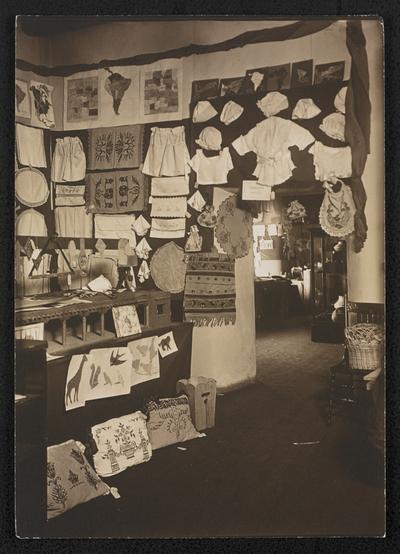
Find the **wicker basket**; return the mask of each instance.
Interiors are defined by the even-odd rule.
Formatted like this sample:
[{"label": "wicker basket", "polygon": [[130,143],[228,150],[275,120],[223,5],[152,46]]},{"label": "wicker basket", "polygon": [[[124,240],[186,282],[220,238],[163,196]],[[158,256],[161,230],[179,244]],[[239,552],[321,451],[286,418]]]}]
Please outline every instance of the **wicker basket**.
[{"label": "wicker basket", "polygon": [[357,324],[345,329],[346,342],[349,358],[349,364],[352,369],[369,370],[373,370],[382,367],[383,357],[383,342],[384,336],[382,327],[375,324]]}]

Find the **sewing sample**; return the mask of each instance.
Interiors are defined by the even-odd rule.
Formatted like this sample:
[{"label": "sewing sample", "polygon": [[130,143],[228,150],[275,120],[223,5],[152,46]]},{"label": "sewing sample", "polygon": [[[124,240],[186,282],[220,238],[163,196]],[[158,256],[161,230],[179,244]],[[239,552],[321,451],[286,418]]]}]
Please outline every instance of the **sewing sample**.
[{"label": "sewing sample", "polygon": [[74,182],[81,181],[85,178],[86,170],[86,157],[84,152],[82,143],[79,137],[70,137],[68,136],[63,138],[57,138],[52,160],[51,175],[52,181],[57,182]]},{"label": "sewing sample", "polygon": [[334,139],[339,140],[343,142],[345,141],[345,116],[340,113],[332,113],[324,118],[319,128],[328,136]]},{"label": "sewing sample", "polygon": [[185,320],[194,322],[194,326],[214,326],[232,323],[236,322],[236,298],[235,275],[235,261],[225,254],[200,253],[198,254],[189,254],[188,259],[185,284],[184,301]]},{"label": "sewing sample", "polygon": [[131,335],[140,334],[141,332],[141,328],[136,308],[134,305],[128,305],[124,306],[118,306],[112,308],[113,318],[117,337],[123,337]]},{"label": "sewing sample", "polygon": [[257,153],[257,165],[253,173],[258,179],[258,183],[273,186],[282,183],[292,176],[292,171],[294,167],[289,149],[290,146],[297,146],[301,151],[315,140],[311,133],[294,122],[276,116],[272,116],[258,124],[244,136],[241,136],[232,143],[239,155],[243,155],[251,151]]},{"label": "sewing sample", "polygon": [[183,125],[172,128],[166,128],[152,127],[150,141],[143,168],[143,173],[152,176],[174,176],[187,175],[189,171],[188,163],[190,158],[185,139],[185,133]]},{"label": "sewing sample", "polygon": [[146,462],[152,457],[152,450],[146,427],[146,417],[139,411],[134,413],[111,419],[103,423],[98,424],[92,427],[91,433],[97,448],[97,452],[93,456],[94,467],[98,475],[105,477],[115,475],[130,467]]},{"label": "sewing sample", "polygon": [[173,242],[169,242],[158,249],[151,258],[150,267],[153,280],[156,286],[163,291],[173,293],[178,293],[184,291],[186,268],[185,257],[183,249],[178,246]]},{"label": "sewing sample", "polygon": [[89,211],[96,213],[122,213],[134,211],[142,211],[145,206],[145,190],[143,174],[139,170],[133,169],[125,171],[116,171],[88,174],[89,207]]},{"label": "sewing sample", "polygon": [[234,194],[222,202],[217,213],[217,223],[215,229],[215,236],[222,249],[232,258],[239,258],[245,256],[249,251],[253,241],[252,218],[250,213],[246,211],[237,208],[237,200]]},{"label": "sewing sample", "polygon": [[144,215],[139,215],[139,217],[137,217],[132,225],[133,229],[138,236],[142,236],[146,235],[146,234],[150,228],[150,224],[148,222],[143,216]]},{"label": "sewing sample", "polygon": [[20,213],[16,219],[16,235],[25,236],[36,237],[47,236],[48,234],[47,228],[43,214],[33,209],[28,209]]},{"label": "sewing sample", "polygon": [[180,218],[185,217],[186,213],[186,197],[154,197],[152,201],[151,208],[151,217],[175,217]]},{"label": "sewing sample", "polygon": [[190,228],[189,235],[186,241],[184,250],[187,252],[200,252],[202,247],[203,237],[199,233],[197,225],[192,225]]},{"label": "sewing sample", "polygon": [[55,225],[55,229],[59,237],[84,238],[90,238],[92,235],[92,215],[86,212],[85,206],[69,206],[65,207],[58,207],[54,209]]},{"label": "sewing sample", "polygon": [[46,480],[47,486],[47,521],[58,516],[80,504],[87,502],[99,496],[106,495],[110,492],[110,488],[102,481],[93,469],[84,455],[80,445],[75,440],[68,440],[66,442],[48,447],[47,450]]},{"label": "sewing sample", "polygon": [[123,168],[134,168],[139,167],[142,157],[143,125],[130,125],[129,126],[95,129],[89,130],[89,169],[95,170]]},{"label": "sewing sample", "polygon": [[352,160],[351,149],[349,146],[336,148],[326,146],[317,140],[314,145],[312,145],[309,151],[314,155],[315,176],[317,180],[324,181],[332,177],[345,178],[350,177],[352,173]]},{"label": "sewing sample", "polygon": [[189,179],[185,176],[181,176],[177,177],[153,177],[151,183],[151,196],[178,196],[187,195],[189,192]]},{"label": "sewing sample", "polygon": [[233,167],[231,156],[228,149],[230,148],[226,147],[220,151],[218,155],[210,157],[206,157],[202,149],[197,149],[195,154],[190,162],[191,167],[196,173],[196,183],[200,185],[215,185],[227,183],[227,176],[229,172]]},{"label": "sewing sample", "polygon": [[244,108],[232,100],[229,100],[225,105],[221,113],[220,119],[225,125],[229,125],[241,116],[244,110]]},{"label": "sewing sample", "polygon": [[202,149],[210,150],[214,150],[216,151],[221,149],[222,141],[222,136],[220,131],[217,128],[209,126],[211,127],[205,127],[201,132],[199,136],[195,141]]},{"label": "sewing sample", "polygon": [[71,185],[55,184],[55,206],[81,206],[85,205],[85,197],[86,185]]},{"label": "sewing sample", "polygon": [[194,123],[198,123],[207,121],[211,119],[217,115],[217,112],[210,102],[204,100],[198,102],[195,107],[193,113],[192,120]]},{"label": "sewing sample", "polygon": [[130,351],[132,361],[131,372],[131,386],[134,386],[140,383],[159,378],[160,376],[160,369],[158,345],[158,336],[152,336],[129,342],[127,346]]},{"label": "sewing sample", "polygon": [[32,168],[21,168],[15,172],[15,190],[16,198],[23,204],[33,208],[42,205],[46,202],[49,195],[49,188],[45,177],[40,170]]},{"label": "sewing sample", "polygon": [[39,125],[47,128],[51,128],[55,126],[54,108],[53,107],[52,95],[54,88],[53,86],[47,84],[34,81],[30,81],[29,91],[30,95],[32,109],[31,122],[34,125]]},{"label": "sewing sample", "polygon": [[173,353],[179,351],[175,341],[174,336],[172,331],[167,333],[158,337],[158,348],[160,356],[163,358]]},{"label": "sewing sample", "polygon": [[142,238],[137,245],[135,249],[137,256],[142,259],[146,260],[149,258],[149,254],[152,249],[148,242],[146,238]]},{"label": "sewing sample", "polygon": [[204,436],[196,431],[191,420],[189,402],[186,395],[182,395],[176,398],[167,398],[156,401],[149,401],[146,406],[146,410],[148,414],[147,428],[151,444],[153,450]]},{"label": "sewing sample", "polygon": [[200,192],[196,191],[190,198],[187,202],[193,209],[199,212],[201,212],[206,204],[206,202],[204,198]]},{"label": "sewing sample", "polygon": [[280,112],[288,108],[289,105],[287,96],[279,92],[275,91],[274,92],[270,92],[260,100],[257,103],[258,108],[263,112],[266,117],[270,117],[275,115]]},{"label": "sewing sample", "polygon": [[133,224],[135,221],[135,215],[120,214],[120,215],[99,214],[94,215],[94,234],[95,238],[110,239],[114,239],[127,238],[131,246],[136,246],[136,237],[133,228]]},{"label": "sewing sample", "polygon": [[354,222],[355,206],[350,187],[342,183],[339,192],[333,192],[329,183],[325,183],[325,195],[319,213],[319,220],[322,228],[328,235],[336,237],[344,237],[350,234],[354,231]]},{"label": "sewing sample", "polygon": [[16,140],[18,159],[21,164],[27,166],[42,168],[47,166],[44,144],[44,140],[43,129],[39,129],[16,123]]},{"label": "sewing sample", "polygon": [[143,260],[140,266],[137,276],[140,283],[142,283],[149,279],[150,275],[150,269],[146,260]]},{"label": "sewing sample", "polygon": [[311,98],[303,98],[298,100],[294,109],[292,113],[292,119],[310,119],[315,117],[321,113],[321,109],[317,106]]},{"label": "sewing sample", "polygon": [[162,238],[166,239],[171,238],[183,238],[185,235],[186,218],[174,218],[170,219],[162,218],[152,218],[150,236],[152,238]]}]

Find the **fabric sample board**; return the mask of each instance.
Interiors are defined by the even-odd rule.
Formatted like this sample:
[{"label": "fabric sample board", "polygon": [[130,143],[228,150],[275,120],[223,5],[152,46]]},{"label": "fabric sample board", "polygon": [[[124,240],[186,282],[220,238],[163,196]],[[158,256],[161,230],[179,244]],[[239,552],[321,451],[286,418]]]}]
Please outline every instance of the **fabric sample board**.
[{"label": "fabric sample board", "polygon": [[122,213],[136,211],[142,211],[145,206],[145,186],[143,174],[138,170],[135,169],[126,171],[118,171],[95,173],[88,174],[89,204],[89,210],[94,213]]},{"label": "fabric sample board", "polygon": [[94,170],[124,168],[132,168],[139,167],[142,157],[143,126],[139,125],[130,125],[126,126],[108,128],[92,129],[89,132],[89,161],[88,168]]},{"label": "fabric sample board", "polygon": [[184,297],[185,320],[194,322],[195,326],[203,326],[207,325],[214,326],[232,323],[236,322],[236,298],[235,275],[235,261],[225,254],[201,253],[188,255]]}]

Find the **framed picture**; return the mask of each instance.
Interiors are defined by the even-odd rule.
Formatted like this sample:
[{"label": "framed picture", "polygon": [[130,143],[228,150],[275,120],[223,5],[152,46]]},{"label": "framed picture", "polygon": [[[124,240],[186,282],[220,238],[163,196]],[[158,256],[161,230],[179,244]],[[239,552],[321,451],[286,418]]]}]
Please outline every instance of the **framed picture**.
[{"label": "framed picture", "polygon": [[97,72],[90,74],[77,74],[72,77],[65,79],[65,88],[66,118],[67,122],[77,122],[98,119],[99,113],[99,90],[98,82],[99,80]]},{"label": "framed picture", "polygon": [[116,334],[118,338],[141,333],[141,327],[135,305],[124,305],[126,306],[113,307],[112,310]]},{"label": "framed picture", "polygon": [[214,97],[218,96],[219,90],[219,79],[206,79],[208,80],[192,81],[192,94],[191,99],[193,103],[199,100],[205,100]]},{"label": "framed picture", "polygon": [[293,88],[310,85],[312,84],[313,70],[313,59],[292,63],[291,80],[291,88]]},{"label": "framed picture", "polygon": [[226,78],[220,80],[219,95],[222,96],[237,95],[242,93],[243,84],[245,79],[244,77],[237,77],[233,78]]},{"label": "framed picture", "polygon": [[30,103],[28,89],[28,84],[25,80],[16,79],[15,86],[15,115],[20,117],[29,118],[31,114],[30,109]]},{"label": "framed picture", "polygon": [[30,81],[29,91],[31,102],[31,123],[36,126],[40,126],[46,128],[51,128],[55,126],[55,120],[52,96],[54,87],[45,83]]},{"label": "framed picture", "polygon": [[263,67],[259,68],[250,69],[246,71],[245,85],[246,93],[263,92],[267,92],[267,75],[268,67]]},{"label": "framed picture", "polygon": [[267,91],[286,89],[290,87],[290,63],[282,65],[279,65],[267,68],[266,76],[267,80],[266,87]]},{"label": "framed picture", "polygon": [[314,84],[318,84],[335,81],[342,81],[344,77],[344,72],[345,64],[345,61],[335,62],[325,64],[315,65]]}]

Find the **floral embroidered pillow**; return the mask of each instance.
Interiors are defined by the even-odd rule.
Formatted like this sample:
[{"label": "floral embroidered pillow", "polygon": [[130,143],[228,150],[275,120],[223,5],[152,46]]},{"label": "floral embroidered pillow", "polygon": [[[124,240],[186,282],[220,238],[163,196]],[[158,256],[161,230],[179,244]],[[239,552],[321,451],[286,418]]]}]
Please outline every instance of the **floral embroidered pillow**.
[{"label": "floral embroidered pillow", "polygon": [[76,441],[70,440],[63,443],[56,445],[47,448],[47,520],[51,519],[69,510],[79,504],[84,503],[92,499],[109,493],[110,489],[99,477],[90,465]]},{"label": "floral embroidered pillow", "polygon": [[148,433],[153,450],[177,443],[183,442],[203,436],[202,434],[197,432],[193,425],[190,415],[190,410],[187,396],[183,395],[176,398],[168,398],[157,401],[148,401],[147,406],[148,418],[147,427]]},{"label": "floral embroidered pillow", "polygon": [[147,431],[146,422],[146,418],[139,410],[135,413],[112,419],[91,428],[92,435],[97,447],[97,451],[93,456],[93,460],[95,468],[98,474],[102,476],[110,476],[119,473],[127,468],[150,460],[152,453],[152,449]]}]

